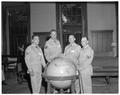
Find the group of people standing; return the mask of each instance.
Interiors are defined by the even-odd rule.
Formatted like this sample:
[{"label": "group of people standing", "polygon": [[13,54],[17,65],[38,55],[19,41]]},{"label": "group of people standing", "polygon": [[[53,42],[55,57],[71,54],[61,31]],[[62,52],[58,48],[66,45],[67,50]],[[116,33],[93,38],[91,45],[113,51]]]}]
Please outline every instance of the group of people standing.
[{"label": "group of people standing", "polygon": [[[63,55],[68,58],[74,62],[77,69],[76,73],[78,71],[80,72],[80,76],[82,80],[83,91],[81,92],[88,93],[92,93],[92,82],[91,77],[93,73],[92,69],[92,65],[91,65],[93,58],[94,54],[93,49],[89,46],[87,37],[82,37],[81,41],[82,47],[76,43],[75,44],[76,37],[75,39],[74,35],[69,35],[69,45],[66,46],[63,54],[62,52],[62,48],[60,43],[58,39],[57,41],[57,34],[55,30],[51,30],[50,33],[50,39],[47,41],[46,42],[44,47],[44,56],[41,49],[38,45],[39,45],[39,37],[37,36],[33,36],[32,39],[32,44],[28,46],[26,50],[25,51],[25,60],[28,70],[29,75],[30,73],[32,87],[33,93],[39,93],[40,91],[42,79],[41,73],[42,75],[42,65],[45,69],[46,65],[44,57],[45,56],[46,59],[48,63],[49,63],[57,57]],[[78,82],[79,82],[79,79],[77,79],[75,83],[75,89],[76,93],[80,93],[81,89],[81,88]]]}]

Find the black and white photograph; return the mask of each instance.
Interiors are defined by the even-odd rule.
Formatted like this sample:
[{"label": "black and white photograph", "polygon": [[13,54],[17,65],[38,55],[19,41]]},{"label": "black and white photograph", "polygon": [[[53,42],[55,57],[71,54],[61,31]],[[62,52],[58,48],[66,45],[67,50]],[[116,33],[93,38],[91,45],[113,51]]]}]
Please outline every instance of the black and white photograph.
[{"label": "black and white photograph", "polygon": [[70,1],[7,1],[1,1],[1,86],[1,93],[4,94],[118,94],[119,92],[119,29],[119,1]]}]

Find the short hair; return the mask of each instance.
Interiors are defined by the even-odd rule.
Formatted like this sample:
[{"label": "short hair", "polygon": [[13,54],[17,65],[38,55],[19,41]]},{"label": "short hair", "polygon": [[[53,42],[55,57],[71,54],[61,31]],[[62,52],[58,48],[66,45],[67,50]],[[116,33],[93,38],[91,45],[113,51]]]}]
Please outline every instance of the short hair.
[{"label": "short hair", "polygon": [[54,29],[50,30],[50,33],[54,32],[53,31],[57,32],[55,31],[57,30]]},{"label": "short hair", "polygon": [[33,40],[35,36],[40,37],[37,35],[33,34],[32,37]]},{"label": "short hair", "polygon": [[75,38],[75,35],[74,34],[70,34],[69,37],[72,36]]},{"label": "short hair", "polygon": [[76,39],[74,34],[70,34],[69,37],[71,36],[75,39]]},{"label": "short hair", "polygon": [[84,35],[80,38],[82,39],[83,38],[87,38],[85,39],[89,40],[87,36]]}]

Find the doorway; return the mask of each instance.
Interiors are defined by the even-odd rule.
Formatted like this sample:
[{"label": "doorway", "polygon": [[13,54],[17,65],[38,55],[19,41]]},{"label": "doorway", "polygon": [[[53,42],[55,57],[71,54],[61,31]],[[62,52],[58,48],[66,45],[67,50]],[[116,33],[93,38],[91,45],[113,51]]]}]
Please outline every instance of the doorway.
[{"label": "doorway", "polygon": [[30,40],[30,4],[27,2],[2,2],[2,37],[3,35],[2,40],[2,44],[3,42],[2,49],[3,49],[2,52],[3,55],[8,55],[17,56],[19,52],[18,51],[18,46],[22,46],[20,45],[24,44],[26,45]]}]

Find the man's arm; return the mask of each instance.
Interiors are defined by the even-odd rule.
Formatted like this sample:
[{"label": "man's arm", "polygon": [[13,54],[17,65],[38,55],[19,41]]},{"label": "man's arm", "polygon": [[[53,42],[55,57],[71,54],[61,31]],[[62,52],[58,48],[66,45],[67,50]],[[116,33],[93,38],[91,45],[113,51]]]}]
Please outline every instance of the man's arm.
[{"label": "man's arm", "polygon": [[60,43],[59,41],[60,49],[60,53],[62,53],[62,48]]},{"label": "man's arm", "polygon": [[25,62],[27,66],[29,71],[31,71],[32,70],[31,65],[33,63],[31,63],[33,59],[32,60],[31,54],[32,56],[31,49],[29,48],[27,48],[25,52]]},{"label": "man's arm", "polygon": [[50,57],[49,52],[48,43],[46,41],[44,48],[44,54],[47,61],[50,62]]},{"label": "man's arm", "polygon": [[68,46],[66,46],[64,50],[64,55],[66,55],[66,53]]},{"label": "man's arm", "polygon": [[41,62],[44,68],[46,66],[45,61],[42,50],[40,48],[41,54]]}]

